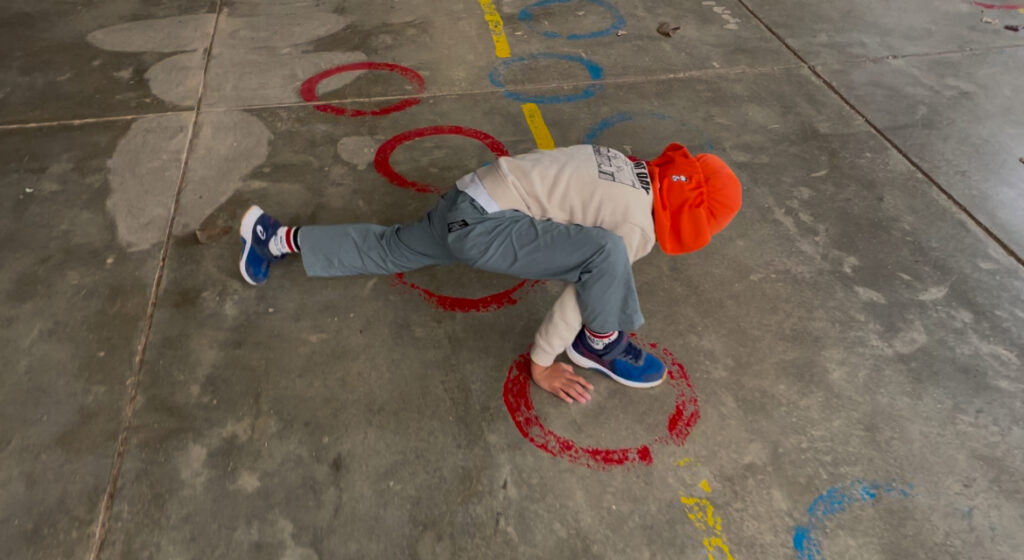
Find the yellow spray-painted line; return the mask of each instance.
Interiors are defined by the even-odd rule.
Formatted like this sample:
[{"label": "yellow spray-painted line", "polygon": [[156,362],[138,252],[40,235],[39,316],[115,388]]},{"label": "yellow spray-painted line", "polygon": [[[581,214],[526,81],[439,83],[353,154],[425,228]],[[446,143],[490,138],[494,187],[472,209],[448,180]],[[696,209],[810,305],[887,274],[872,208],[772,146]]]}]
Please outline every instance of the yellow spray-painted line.
[{"label": "yellow spray-painted line", "polygon": [[500,58],[506,58],[510,57],[510,49],[504,29],[502,18],[492,0],[478,0],[480,5],[484,12],[484,17],[488,24],[495,47],[495,54]]},{"label": "yellow spray-painted line", "polygon": [[522,105],[522,110],[528,125],[533,135],[536,144],[539,149],[547,150],[554,149],[555,145],[550,132],[544,121],[539,108],[535,103],[527,103]]},{"label": "yellow spray-painted line", "polygon": [[[688,516],[696,528],[705,534],[703,543],[708,553],[708,560],[734,560],[727,543],[722,527],[722,518],[715,514],[713,504],[705,498],[682,496],[681,501],[686,508]],[[710,494],[712,490],[710,484],[707,479],[703,479],[698,486],[706,493]],[[686,458],[679,462],[679,466],[685,467],[690,463],[695,463],[692,459]]]},{"label": "yellow spray-painted line", "polygon": [[[501,16],[492,0],[478,0],[484,13],[484,17],[488,24],[495,47],[495,53],[498,58],[510,58],[510,49]],[[524,116],[534,138],[536,144],[539,149],[549,150],[555,148],[554,140],[544,120],[539,107],[534,103],[526,103],[521,106]]]},{"label": "yellow spray-painted line", "polygon": [[[705,498],[688,497],[684,496],[680,500],[686,507],[688,515],[695,527],[708,535],[703,539],[703,543],[708,552],[708,560],[734,560],[730,552],[722,531],[722,521],[720,517],[714,514],[714,508],[710,501]],[[725,555],[716,555],[716,550]]]}]

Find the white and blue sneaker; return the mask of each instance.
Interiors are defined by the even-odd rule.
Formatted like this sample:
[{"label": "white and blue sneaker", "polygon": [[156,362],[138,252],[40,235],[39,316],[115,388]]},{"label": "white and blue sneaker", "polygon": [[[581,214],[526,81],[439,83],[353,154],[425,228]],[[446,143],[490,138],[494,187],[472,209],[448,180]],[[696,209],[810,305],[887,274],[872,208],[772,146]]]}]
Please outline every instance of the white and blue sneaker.
[{"label": "white and blue sneaker", "polygon": [[282,224],[278,221],[264,212],[260,207],[253,205],[247,211],[241,220],[240,231],[243,248],[239,264],[239,268],[243,277],[249,284],[258,285],[265,283],[268,278],[270,265],[273,261],[282,259],[284,256],[276,256],[271,253],[269,244]]},{"label": "white and blue sneaker", "polygon": [[585,330],[581,329],[571,345],[565,351],[572,362],[581,367],[600,371],[619,383],[633,388],[650,388],[658,385],[665,379],[666,367],[658,358],[646,352],[632,341],[625,332],[619,331],[617,338],[599,350],[587,340]]}]

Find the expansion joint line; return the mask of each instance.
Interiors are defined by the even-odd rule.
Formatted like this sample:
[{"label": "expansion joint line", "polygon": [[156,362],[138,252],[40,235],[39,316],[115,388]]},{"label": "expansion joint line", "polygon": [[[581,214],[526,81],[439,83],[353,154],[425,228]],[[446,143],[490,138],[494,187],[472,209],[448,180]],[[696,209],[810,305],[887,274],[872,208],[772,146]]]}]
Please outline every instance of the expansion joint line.
[{"label": "expansion joint line", "polygon": [[746,0],[736,0],[741,6],[768,32],[778,41],[797,59],[828,89],[852,111],[856,114],[881,138],[895,151],[927,180],[957,208],[965,215],[1020,266],[1024,266],[1024,258],[984,223],[932,175],[927,171],[863,112],[855,105],[827,78],[772,27],[763,19],[748,5]]},{"label": "expansion joint line", "polygon": [[189,126],[176,188],[171,203],[169,216],[157,267],[152,284],[151,291],[131,375],[127,383],[128,397],[122,417],[121,429],[117,441],[107,487],[101,503],[88,560],[98,560],[108,531],[113,505],[127,447],[129,433],[137,403],[138,394],[144,360],[152,328],[156,306],[165,271],[168,254],[173,235],[173,228],[193,144],[195,140],[197,124],[200,113],[214,40],[218,28],[223,0],[217,0],[216,14],[206,52],[198,89],[196,106]]},{"label": "expansion joint line", "polygon": [[181,114],[182,115],[190,113],[192,111],[162,111],[164,112],[147,113],[73,119],[65,119],[49,121],[17,123],[0,124],[0,131],[7,130],[28,129],[59,126],[77,126],[96,123],[123,121],[132,121],[140,118]]}]

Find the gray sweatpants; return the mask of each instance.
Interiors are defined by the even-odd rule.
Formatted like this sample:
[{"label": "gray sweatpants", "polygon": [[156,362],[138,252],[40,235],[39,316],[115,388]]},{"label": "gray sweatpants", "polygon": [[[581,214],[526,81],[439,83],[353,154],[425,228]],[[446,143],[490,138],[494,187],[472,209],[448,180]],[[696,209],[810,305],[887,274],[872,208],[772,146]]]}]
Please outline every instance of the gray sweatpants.
[{"label": "gray sweatpants", "polygon": [[459,262],[478,269],[534,280],[558,280],[574,284],[584,324],[597,332],[633,331],[643,323],[630,262],[622,237],[605,229],[535,219],[519,211],[509,210],[488,213],[469,195],[453,187],[419,222],[401,226],[383,226],[367,224],[303,226],[298,233],[304,268],[309,276],[381,275],[408,271],[427,266]]}]

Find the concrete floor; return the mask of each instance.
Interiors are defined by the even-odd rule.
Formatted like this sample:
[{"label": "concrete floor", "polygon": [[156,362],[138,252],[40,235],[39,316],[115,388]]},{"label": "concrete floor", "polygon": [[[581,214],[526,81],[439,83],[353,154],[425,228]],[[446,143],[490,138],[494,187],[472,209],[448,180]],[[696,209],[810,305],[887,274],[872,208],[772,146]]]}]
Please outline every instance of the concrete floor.
[{"label": "concrete floor", "polygon": [[[1024,165],[1023,36],[1001,26],[1024,21],[1017,9],[983,10],[969,2],[885,2],[569,0],[487,2],[196,0],[69,2],[16,0],[0,6],[0,258],[0,351],[8,364],[0,373],[0,557],[13,559],[360,558],[1008,559],[1024,550]],[[648,158],[673,139],[729,160],[745,184],[744,207],[731,227],[702,252],[678,258],[656,252],[635,266],[647,322],[640,338],[674,364],[671,381],[651,391],[627,390],[592,372],[594,401],[570,406],[526,385],[515,365],[559,289],[456,267],[417,271],[402,278],[306,279],[297,260],[275,267],[269,285],[252,289],[238,277],[236,222],[253,201],[289,223],[405,222],[429,208],[436,196],[394,187],[374,169],[377,147],[404,131],[444,124],[489,133],[513,153],[538,146],[521,106],[534,99],[555,145],[598,142]],[[386,115],[354,117],[319,111],[299,94],[303,81],[327,69],[359,61],[392,62],[418,71],[426,84],[418,105]],[[494,157],[478,140],[450,134],[418,138],[396,148],[389,163],[412,182],[439,188]],[[326,78],[316,91],[338,107],[371,112],[418,94],[415,82],[391,72],[350,72]],[[672,39],[654,32],[661,20],[681,26]],[[432,293],[484,301],[440,301]],[[217,239],[200,245],[196,229]]]}]

